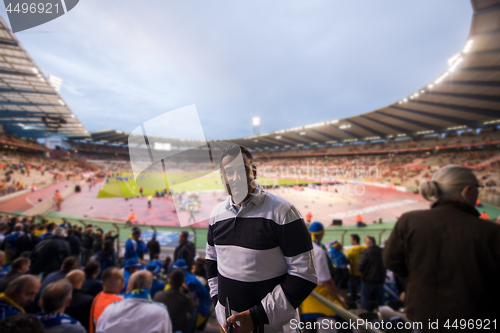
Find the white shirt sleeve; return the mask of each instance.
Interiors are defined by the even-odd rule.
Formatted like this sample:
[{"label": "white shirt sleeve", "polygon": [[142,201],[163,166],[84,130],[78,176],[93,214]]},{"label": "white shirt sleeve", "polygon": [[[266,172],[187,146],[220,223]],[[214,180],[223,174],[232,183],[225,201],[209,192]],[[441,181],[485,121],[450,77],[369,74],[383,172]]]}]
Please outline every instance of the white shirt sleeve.
[{"label": "white shirt sleeve", "polygon": [[318,284],[322,285],[323,284],[331,279],[330,270],[329,272],[328,262],[325,251],[319,246],[313,242],[313,247],[316,266],[318,279]]}]

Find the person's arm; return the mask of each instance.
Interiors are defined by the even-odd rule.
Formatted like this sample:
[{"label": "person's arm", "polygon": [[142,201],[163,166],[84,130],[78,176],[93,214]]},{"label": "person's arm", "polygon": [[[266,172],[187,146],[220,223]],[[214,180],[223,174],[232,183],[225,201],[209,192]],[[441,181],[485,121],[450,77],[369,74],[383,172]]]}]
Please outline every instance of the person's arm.
[{"label": "person's arm", "polygon": [[207,270],[208,283],[210,290],[210,298],[211,296],[213,306],[215,306],[218,300],[218,278],[217,259],[217,255],[213,238],[213,226],[209,226],[207,237],[206,253],[205,262],[206,260]]},{"label": "person's arm", "polygon": [[256,327],[266,324],[272,325],[280,322],[289,317],[306,298],[316,286],[318,281],[314,259],[311,237],[299,212],[292,206],[290,210],[286,213],[281,224],[275,226],[279,244],[288,265],[288,269],[286,277],[284,281],[276,286],[273,290],[264,297],[261,302],[250,309],[239,314],[231,316],[228,321],[230,323],[235,323],[239,320],[241,325],[236,329],[235,333],[248,333]]},{"label": "person's arm", "polygon": [[344,299],[338,294],[337,289],[333,280],[331,278],[330,280],[323,282],[323,284],[326,288],[330,295],[336,300],[346,309],[348,308],[346,304]]},{"label": "person's arm", "polygon": [[408,269],[406,263],[405,247],[404,236],[405,216],[403,215],[397,222],[394,227],[391,233],[389,238],[386,243],[382,252],[383,263],[386,268],[390,270],[396,275],[402,277],[408,277]]}]

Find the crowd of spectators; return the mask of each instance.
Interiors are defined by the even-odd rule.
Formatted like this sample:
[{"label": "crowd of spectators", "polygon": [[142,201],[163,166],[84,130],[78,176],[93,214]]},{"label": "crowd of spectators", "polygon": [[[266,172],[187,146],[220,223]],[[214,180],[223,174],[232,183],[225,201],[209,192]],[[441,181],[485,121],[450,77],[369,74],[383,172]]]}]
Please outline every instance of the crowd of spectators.
[{"label": "crowd of spectators", "polygon": [[111,231],[105,232],[97,227],[88,224],[85,229],[64,220],[59,225],[51,222],[36,224],[34,219],[7,216],[0,220],[0,298],[0,332],[6,327],[13,330],[27,321],[38,327],[34,332],[177,332],[190,333],[204,328],[209,317],[210,301],[204,258],[196,258],[196,250],[186,231],[179,234],[179,245],[173,255],[164,261],[159,260],[161,248],[155,237],[146,244],[141,237],[141,229],[134,227],[125,245],[125,258],[118,258],[114,245],[118,235]]}]

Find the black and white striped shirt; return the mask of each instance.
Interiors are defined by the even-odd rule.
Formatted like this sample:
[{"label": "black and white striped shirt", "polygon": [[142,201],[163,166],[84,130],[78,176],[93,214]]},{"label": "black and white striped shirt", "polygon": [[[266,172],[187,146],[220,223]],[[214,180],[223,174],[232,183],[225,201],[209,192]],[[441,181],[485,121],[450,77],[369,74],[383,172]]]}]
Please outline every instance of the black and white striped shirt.
[{"label": "black and white striped shirt", "polygon": [[298,319],[297,308],[316,286],[317,277],[310,236],[302,217],[295,207],[283,199],[266,192],[257,186],[251,198],[240,207],[234,205],[230,197],[215,208],[211,214],[207,239],[206,258],[211,298],[218,299],[215,309],[218,320],[222,326],[225,322],[224,310],[226,297],[229,297],[233,313],[241,312],[250,309],[254,326],[264,324],[265,332],[281,332],[291,319]]}]

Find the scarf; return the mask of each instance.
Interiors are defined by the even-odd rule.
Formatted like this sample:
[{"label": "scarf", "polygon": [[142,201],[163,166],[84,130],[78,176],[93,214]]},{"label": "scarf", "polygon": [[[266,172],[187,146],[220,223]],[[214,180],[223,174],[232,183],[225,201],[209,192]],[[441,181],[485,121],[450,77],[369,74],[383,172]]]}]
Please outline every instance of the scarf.
[{"label": "scarf", "polygon": [[17,309],[23,313],[25,313],[25,310],[11,299],[6,295],[4,293],[0,293],[0,301],[3,301],[13,307]]},{"label": "scarf", "polygon": [[316,236],[320,235],[325,231],[323,230],[320,231],[316,232],[311,232],[310,230],[311,237],[313,242],[314,242],[318,245],[322,244],[317,240]]},{"label": "scarf", "polygon": [[78,324],[78,321],[65,314],[57,313],[51,313],[47,314],[40,312],[36,315],[41,322],[43,327],[47,328],[67,323],[74,324]]},{"label": "scarf", "polygon": [[147,300],[152,301],[150,293],[151,292],[147,289],[135,289],[125,294],[124,299],[136,298],[137,299],[143,299]]}]

